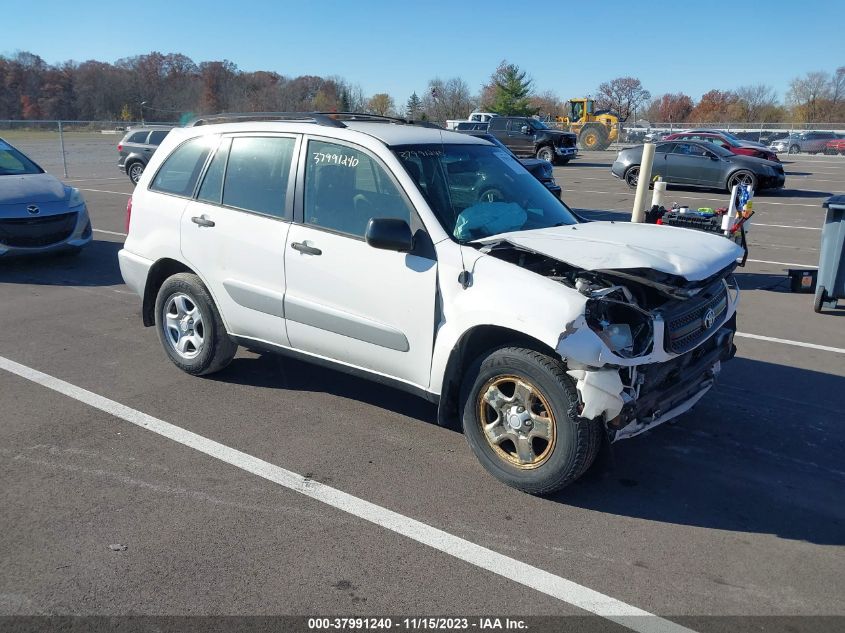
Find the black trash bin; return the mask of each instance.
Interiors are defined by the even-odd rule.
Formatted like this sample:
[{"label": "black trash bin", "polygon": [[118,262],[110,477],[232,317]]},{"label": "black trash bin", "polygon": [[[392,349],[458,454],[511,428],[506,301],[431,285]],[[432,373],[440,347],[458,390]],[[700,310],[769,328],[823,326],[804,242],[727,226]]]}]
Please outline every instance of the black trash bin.
[{"label": "black trash bin", "polygon": [[821,312],[823,308],[836,308],[838,299],[845,299],[845,195],[837,195],[828,199],[823,205],[827,210],[821,238],[820,258],[815,297],[814,308],[815,312]]}]

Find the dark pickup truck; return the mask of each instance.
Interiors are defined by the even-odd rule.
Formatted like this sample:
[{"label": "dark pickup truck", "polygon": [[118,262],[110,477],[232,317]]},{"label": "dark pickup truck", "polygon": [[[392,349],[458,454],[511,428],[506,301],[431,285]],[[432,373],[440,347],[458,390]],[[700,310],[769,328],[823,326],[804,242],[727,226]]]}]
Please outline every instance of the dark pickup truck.
[{"label": "dark pickup truck", "polygon": [[575,134],[549,128],[541,121],[529,117],[501,116],[490,120],[487,131],[510,149],[516,155],[522,157],[526,156],[546,160],[554,164],[565,164],[577,154],[576,146],[577,138]]}]

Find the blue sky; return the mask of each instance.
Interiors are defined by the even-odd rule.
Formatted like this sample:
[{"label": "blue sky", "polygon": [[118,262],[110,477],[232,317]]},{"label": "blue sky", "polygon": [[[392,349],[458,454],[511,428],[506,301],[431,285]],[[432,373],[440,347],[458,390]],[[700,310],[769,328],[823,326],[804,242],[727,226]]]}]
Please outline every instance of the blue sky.
[{"label": "blue sky", "polygon": [[532,76],[539,91],[551,90],[563,98],[592,94],[600,82],[619,76],[637,76],[653,95],[681,91],[696,99],[709,89],[761,83],[773,86],[782,98],[792,77],[814,70],[832,71],[845,63],[845,0],[786,1],[782,0],[693,0],[625,2],[608,0],[529,3],[489,0],[470,2],[432,0],[287,2],[206,0],[202,2],[146,0],[136,3],[43,0],[35,4],[14,4],[39,8],[35,11],[2,7],[2,55],[25,49],[51,62],[94,59],[107,62],[152,51],[184,53],[197,62],[226,58],[243,70],[271,70],[287,76],[305,74],[341,76],[362,87],[366,95],[387,91],[400,106],[414,90],[421,94],[430,78],[461,76],[476,93],[503,58],[518,65]]}]

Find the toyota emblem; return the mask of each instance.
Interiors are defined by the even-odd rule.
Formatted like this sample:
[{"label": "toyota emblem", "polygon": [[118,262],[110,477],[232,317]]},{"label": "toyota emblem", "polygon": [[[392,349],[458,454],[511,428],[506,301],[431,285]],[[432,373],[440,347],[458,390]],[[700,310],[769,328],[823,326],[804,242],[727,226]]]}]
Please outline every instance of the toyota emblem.
[{"label": "toyota emblem", "polygon": [[704,329],[709,330],[715,324],[716,318],[715,313],[713,309],[708,309],[703,318]]},{"label": "toyota emblem", "polygon": [[33,204],[30,205],[26,207],[26,211],[27,210],[29,214],[34,215],[38,214],[40,211],[39,207]]}]

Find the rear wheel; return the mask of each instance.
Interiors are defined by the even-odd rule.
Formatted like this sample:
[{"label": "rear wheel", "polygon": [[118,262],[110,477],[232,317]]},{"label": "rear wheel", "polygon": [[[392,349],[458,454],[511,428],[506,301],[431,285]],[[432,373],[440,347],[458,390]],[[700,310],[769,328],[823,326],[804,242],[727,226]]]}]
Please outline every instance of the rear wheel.
[{"label": "rear wheel", "polygon": [[229,365],[237,350],[237,344],[231,340],[209,293],[198,277],[190,273],[179,273],[170,277],[162,284],[156,299],[155,312],[156,328],[161,342],[168,356],[175,365],[187,373],[194,375],[205,375],[219,371]]},{"label": "rear wheel", "polygon": [[539,148],[536,154],[537,159],[545,160],[553,164],[554,164],[555,160],[555,153],[552,147],[548,146],[544,146]]},{"label": "rear wheel", "polygon": [[800,147],[797,145],[791,145],[788,150],[789,155],[790,154],[796,154],[800,153]]},{"label": "rear wheel", "polygon": [[127,174],[133,183],[133,184],[137,184],[144,170],[144,165],[139,162],[134,162],[127,168]]},{"label": "rear wheel", "polygon": [[485,469],[502,482],[530,494],[549,494],[564,487],[582,475],[594,461],[601,443],[601,428],[598,422],[580,418],[577,413],[579,400],[574,385],[561,362],[540,352],[524,348],[509,347],[492,350],[478,358],[466,374],[462,388],[463,422],[464,432],[468,443]]},{"label": "rear wheel", "polygon": [[757,187],[757,178],[753,173],[746,170],[740,170],[733,173],[728,179],[726,186],[728,192],[732,192],[734,185],[740,185],[745,186],[750,185],[752,189],[756,191]]},{"label": "rear wheel", "polygon": [[624,175],[624,179],[627,185],[631,188],[636,188],[638,184],[639,175],[640,169],[640,165],[635,165],[628,168]]}]

